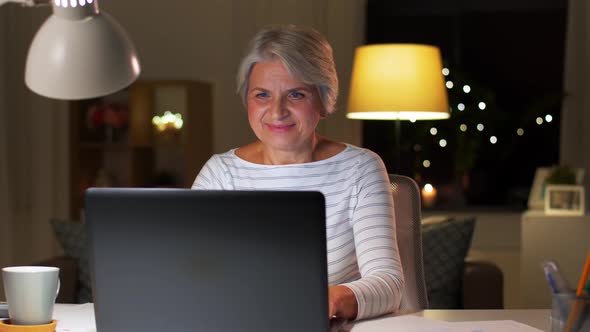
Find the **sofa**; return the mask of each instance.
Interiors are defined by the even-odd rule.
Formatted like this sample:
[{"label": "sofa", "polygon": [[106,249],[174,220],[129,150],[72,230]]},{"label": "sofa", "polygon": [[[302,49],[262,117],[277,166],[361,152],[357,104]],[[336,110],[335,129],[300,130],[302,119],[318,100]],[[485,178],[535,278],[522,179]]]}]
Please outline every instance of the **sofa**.
[{"label": "sofa", "polygon": [[[501,271],[494,263],[479,261],[467,261],[464,266],[462,288],[462,308],[467,309],[499,309],[503,308],[503,276]],[[40,262],[35,265],[50,266],[55,266],[60,268],[60,276],[61,282],[60,291],[57,300],[58,303],[77,303],[79,298],[78,293],[81,287],[78,277],[78,267],[77,260],[71,257],[63,256],[58,256]]]},{"label": "sofa", "polygon": [[[474,218],[457,220],[449,218],[439,222],[422,224],[422,232],[424,268],[429,304],[430,309],[503,309],[503,275],[500,269],[493,263],[480,261],[469,261],[465,259],[470,246],[475,222]],[[82,303],[92,301],[86,230],[83,224],[57,220],[52,220],[51,223],[58,241],[66,254],[39,262],[35,265],[55,266],[60,268],[61,288],[57,299],[57,303]]]}]

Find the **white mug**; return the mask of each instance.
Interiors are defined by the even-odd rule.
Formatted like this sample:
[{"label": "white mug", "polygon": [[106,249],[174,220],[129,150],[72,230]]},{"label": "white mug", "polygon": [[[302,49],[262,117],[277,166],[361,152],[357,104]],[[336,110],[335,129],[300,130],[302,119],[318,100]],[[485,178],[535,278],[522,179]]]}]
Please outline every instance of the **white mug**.
[{"label": "white mug", "polygon": [[20,325],[41,325],[50,323],[52,320],[54,303],[59,291],[59,268],[55,267],[37,266],[16,266],[12,267],[6,267],[2,269],[4,288],[11,324]]}]

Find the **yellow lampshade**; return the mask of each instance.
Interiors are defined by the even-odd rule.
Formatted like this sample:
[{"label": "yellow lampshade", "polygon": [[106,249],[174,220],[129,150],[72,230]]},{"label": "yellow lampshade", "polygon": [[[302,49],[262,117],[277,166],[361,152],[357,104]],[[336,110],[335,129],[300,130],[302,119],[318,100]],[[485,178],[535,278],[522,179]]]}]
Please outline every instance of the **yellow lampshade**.
[{"label": "yellow lampshade", "polygon": [[439,49],[435,46],[412,44],[378,44],[358,47],[355,52],[354,62],[349,95],[347,117],[351,119],[415,120],[438,119],[446,119],[450,117],[448,100],[442,68],[442,62]]}]

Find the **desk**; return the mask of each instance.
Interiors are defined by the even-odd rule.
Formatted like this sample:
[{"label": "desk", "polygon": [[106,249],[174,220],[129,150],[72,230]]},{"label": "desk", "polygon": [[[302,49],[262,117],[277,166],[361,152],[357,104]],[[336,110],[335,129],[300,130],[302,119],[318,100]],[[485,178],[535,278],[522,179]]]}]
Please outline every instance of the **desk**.
[{"label": "desk", "polygon": [[[550,331],[549,315],[551,310],[546,309],[531,309],[529,310],[426,310],[411,314],[431,319],[454,322],[455,321],[475,321],[498,320],[513,320],[533,327],[545,331]],[[56,332],[70,331],[83,332],[95,331],[93,304],[78,305],[56,304],[54,311],[54,318],[58,320],[58,327]],[[396,315],[389,315],[353,324],[348,330],[352,332],[374,332],[377,325],[382,326],[387,323],[387,319]]]}]

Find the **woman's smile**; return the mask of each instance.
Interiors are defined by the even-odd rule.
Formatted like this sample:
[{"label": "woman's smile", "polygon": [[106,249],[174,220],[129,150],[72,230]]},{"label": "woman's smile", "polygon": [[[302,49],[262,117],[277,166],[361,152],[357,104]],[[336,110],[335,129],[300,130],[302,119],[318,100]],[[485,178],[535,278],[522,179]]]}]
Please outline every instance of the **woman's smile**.
[{"label": "woman's smile", "polygon": [[277,133],[284,133],[289,131],[296,126],[294,125],[296,124],[266,124],[266,127],[271,131]]}]

